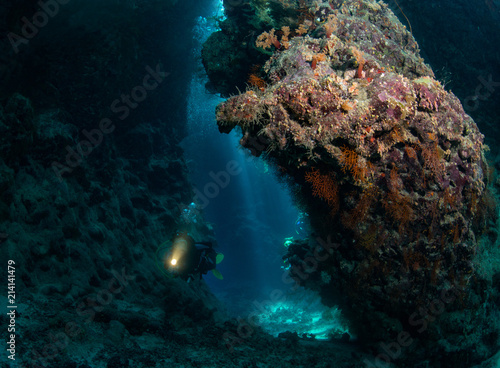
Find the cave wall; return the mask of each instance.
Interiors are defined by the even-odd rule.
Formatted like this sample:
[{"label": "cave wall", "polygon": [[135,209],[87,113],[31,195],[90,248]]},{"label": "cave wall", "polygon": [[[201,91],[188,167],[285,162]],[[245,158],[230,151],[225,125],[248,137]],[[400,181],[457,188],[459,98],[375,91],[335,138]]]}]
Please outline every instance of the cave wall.
[{"label": "cave wall", "polygon": [[[188,226],[179,216],[193,195],[182,150],[178,144],[185,135],[186,99],[193,66],[191,47],[191,29],[198,15],[207,15],[210,2],[188,1],[75,1],[54,3],[53,8],[40,9],[35,1],[2,2],[0,9],[1,50],[0,65],[0,249],[1,260],[13,259],[17,268],[16,280],[19,308],[20,341],[16,344],[26,364],[55,364],[60,367],[72,360],[66,352],[77,344],[82,346],[91,339],[99,342],[99,349],[119,354],[125,330],[136,335],[145,331],[172,330],[171,322],[176,315],[176,328],[192,324],[194,319],[212,320],[215,301],[203,283],[196,291],[179,282],[166,278],[156,267],[155,253],[158,246],[168,240],[180,226]],[[51,344],[53,335],[66,337],[53,354],[37,358],[35,352]],[[196,226],[188,228],[198,237],[212,239],[211,229],[200,216]],[[151,317],[146,319],[144,309],[150,310]],[[192,302],[195,307],[183,308]]]}]

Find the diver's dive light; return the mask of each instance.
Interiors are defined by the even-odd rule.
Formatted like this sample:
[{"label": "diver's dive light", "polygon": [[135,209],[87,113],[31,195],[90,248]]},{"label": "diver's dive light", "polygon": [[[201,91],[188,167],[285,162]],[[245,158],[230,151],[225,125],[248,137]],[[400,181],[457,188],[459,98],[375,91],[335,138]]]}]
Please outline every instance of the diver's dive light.
[{"label": "diver's dive light", "polygon": [[188,251],[188,243],[184,237],[176,237],[173,242],[171,252],[167,253],[168,256],[164,259],[164,264],[166,269],[176,268],[180,267],[180,263],[184,259],[186,254]]},{"label": "diver's dive light", "polygon": [[[169,246],[170,241],[161,244],[156,251],[157,265],[161,273],[170,278],[178,276],[186,277],[188,281],[192,274],[197,270],[195,266],[200,264],[203,259],[216,278],[222,280],[223,278],[222,274],[214,267],[224,259],[224,255],[220,253],[216,253],[213,249],[211,243],[207,242],[194,243],[194,241],[187,233],[178,233]],[[203,252],[208,252],[211,260],[208,262],[207,253],[205,254],[204,258],[200,258]],[[203,271],[203,275],[207,273],[207,270]]]}]

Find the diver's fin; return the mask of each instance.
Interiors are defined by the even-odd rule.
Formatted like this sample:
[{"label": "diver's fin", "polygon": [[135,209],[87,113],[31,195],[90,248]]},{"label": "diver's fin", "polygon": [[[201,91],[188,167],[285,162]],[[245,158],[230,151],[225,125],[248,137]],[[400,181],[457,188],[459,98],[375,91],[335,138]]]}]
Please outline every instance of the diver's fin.
[{"label": "diver's fin", "polygon": [[217,269],[213,269],[212,272],[215,277],[220,280],[223,280],[223,277],[221,273]]},{"label": "diver's fin", "polygon": [[222,253],[218,253],[216,257],[216,264],[217,264],[221,263],[224,258],[224,255]]}]

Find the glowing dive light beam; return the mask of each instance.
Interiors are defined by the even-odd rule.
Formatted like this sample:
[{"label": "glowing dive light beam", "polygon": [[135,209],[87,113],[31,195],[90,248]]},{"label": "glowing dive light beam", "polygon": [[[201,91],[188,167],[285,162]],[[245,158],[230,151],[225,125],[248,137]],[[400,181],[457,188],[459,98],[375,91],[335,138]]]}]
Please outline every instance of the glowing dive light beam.
[{"label": "glowing dive light beam", "polygon": [[188,250],[187,242],[184,238],[180,237],[174,240],[173,243],[172,250],[169,257],[164,259],[164,264],[167,269],[171,267],[180,267],[182,261],[184,257]]}]

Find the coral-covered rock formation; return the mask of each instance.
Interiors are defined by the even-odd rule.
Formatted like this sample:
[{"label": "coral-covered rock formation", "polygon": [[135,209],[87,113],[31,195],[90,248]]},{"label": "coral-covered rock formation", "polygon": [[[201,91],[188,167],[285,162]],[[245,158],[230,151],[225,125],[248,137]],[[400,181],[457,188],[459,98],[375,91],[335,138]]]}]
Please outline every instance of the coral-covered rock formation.
[{"label": "coral-covered rock formation", "polygon": [[[218,105],[217,122],[221,132],[228,132],[239,126],[242,132],[241,145],[248,148],[256,155],[266,152],[266,157],[290,183],[302,207],[309,213],[313,230],[322,239],[330,238],[336,245],[325,253],[312,241],[298,241],[288,247],[287,257],[293,277],[301,284],[318,290],[327,302],[341,304],[354,332],[364,342],[392,341],[399,331],[407,330],[420,341],[405,352],[424,354],[418,347],[425,347],[425,352],[458,350],[449,361],[457,361],[467,355],[473,362],[491,355],[495,342],[493,337],[488,348],[465,353],[486,335],[499,333],[493,326],[485,327],[486,319],[468,317],[457,323],[464,309],[486,316],[488,282],[475,259],[478,248],[478,238],[494,211],[494,204],[487,191],[489,169],[484,157],[483,137],[473,120],[465,113],[458,99],[433,78],[433,73],[420,57],[414,40],[383,3],[367,1],[316,1],[306,10],[314,15],[314,23],[303,22],[292,32],[289,27],[268,31],[257,38],[256,47],[275,51],[259,72],[260,84]],[[474,323],[479,331],[465,343],[457,338]],[[425,329],[413,314],[431,308]],[[447,298],[439,299],[442,311],[431,303],[445,293]],[[325,284],[320,276],[325,273],[331,275],[331,281]],[[431,318],[434,326],[427,328],[427,323]]]}]

